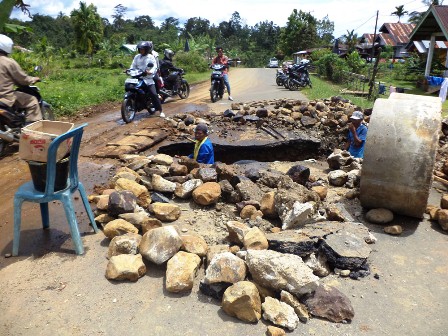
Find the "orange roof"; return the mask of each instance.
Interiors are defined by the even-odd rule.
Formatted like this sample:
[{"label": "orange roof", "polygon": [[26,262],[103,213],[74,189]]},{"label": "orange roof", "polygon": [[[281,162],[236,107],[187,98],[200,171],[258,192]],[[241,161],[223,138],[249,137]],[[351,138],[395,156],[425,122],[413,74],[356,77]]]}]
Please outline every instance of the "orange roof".
[{"label": "orange roof", "polygon": [[[397,22],[399,23],[387,23],[383,24],[379,31],[389,35],[391,40],[395,42],[392,44],[387,42],[387,45],[391,45],[395,46],[399,44],[406,44],[409,42],[409,38],[415,26],[414,24],[403,23]],[[386,38],[383,39],[386,40]]]}]

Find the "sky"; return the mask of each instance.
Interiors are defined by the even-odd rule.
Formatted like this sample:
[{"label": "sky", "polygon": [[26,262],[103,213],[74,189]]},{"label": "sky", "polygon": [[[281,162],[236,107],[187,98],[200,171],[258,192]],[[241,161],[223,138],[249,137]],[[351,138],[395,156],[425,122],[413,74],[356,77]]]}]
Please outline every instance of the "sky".
[{"label": "sky", "polygon": [[[92,3],[96,6],[100,16],[110,19],[116,5],[121,4],[128,8],[124,18],[131,19],[137,16],[148,15],[158,24],[168,17],[178,18],[182,23],[192,17],[199,17],[207,19],[212,23],[218,24],[223,21],[228,21],[236,10],[244,22],[251,26],[261,21],[272,21],[279,26],[286,26],[288,17],[294,9],[310,12],[316,19],[321,19],[328,15],[329,19],[335,23],[334,37],[339,37],[354,29],[359,36],[365,33],[374,33],[376,14],[379,10],[378,28],[384,23],[397,22],[398,18],[391,15],[396,6],[404,5],[404,9],[409,12],[416,11],[425,11],[427,8],[421,0],[281,0],[228,0],[217,2],[206,0],[144,0],[140,1],[130,0],[83,0],[88,4]],[[59,12],[69,15],[72,9],[79,8],[79,0],[34,0],[24,2],[31,4],[30,12],[56,17]],[[13,17],[23,20],[28,19],[18,10],[14,10]],[[407,22],[407,16],[401,18],[401,22]]]}]

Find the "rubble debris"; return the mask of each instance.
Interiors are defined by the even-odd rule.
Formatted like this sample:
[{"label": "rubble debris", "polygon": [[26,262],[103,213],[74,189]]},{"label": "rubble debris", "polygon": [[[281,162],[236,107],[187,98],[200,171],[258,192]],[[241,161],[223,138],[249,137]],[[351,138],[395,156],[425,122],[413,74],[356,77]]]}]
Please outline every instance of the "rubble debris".
[{"label": "rubble debris", "polygon": [[291,331],[296,329],[299,325],[300,321],[293,308],[287,304],[276,299],[268,296],[262,304],[263,314],[263,318],[273,323],[278,326],[284,327]]},{"label": "rubble debris", "polygon": [[379,208],[377,209],[373,209],[369,210],[366,214],[366,220],[370,222],[370,223],[381,224],[385,224],[390,222],[393,221],[394,217],[393,212],[388,209],[383,208]]},{"label": "rubble debris", "polygon": [[298,299],[288,292],[284,290],[282,290],[280,294],[280,301],[281,301],[285,303],[292,307],[299,318],[300,321],[305,323],[308,322],[309,318],[309,313],[305,305],[302,304]]},{"label": "rubble debris", "polygon": [[159,265],[167,261],[178,252],[182,244],[182,240],[174,226],[163,226],[165,227],[156,228],[149,231],[144,234],[139,247],[140,252],[144,258],[154,263]]},{"label": "rubble debris", "polygon": [[132,255],[134,254],[122,254],[111,257],[107,266],[105,275],[107,279],[114,280],[123,280],[136,281],[146,273],[146,267],[144,263],[140,254]]},{"label": "rubble debris", "polygon": [[199,256],[195,254],[182,251],[178,251],[173,257],[169,259],[167,263],[166,278],[165,287],[168,292],[177,293],[181,292],[190,291],[193,287],[193,282],[199,267],[201,263],[201,260]]},{"label": "rubble debris", "polygon": [[108,252],[108,256],[109,260],[112,256],[116,256],[122,254],[131,254],[135,255],[139,253],[139,245],[141,241],[142,237],[141,235],[134,233],[127,233],[127,234],[116,236],[112,239],[109,245]]},{"label": "rubble debris", "polygon": [[393,226],[388,226],[384,228],[384,232],[390,234],[395,235],[399,235],[403,232],[403,228],[399,225],[391,225]]},{"label": "rubble debris", "polygon": [[252,283],[248,281],[240,281],[227,288],[224,293],[222,301],[222,308],[228,315],[233,316],[245,322],[257,322],[261,317],[261,305],[260,296],[257,287]]},{"label": "rubble debris", "polygon": [[117,236],[123,235],[127,233],[132,233],[137,234],[138,230],[135,226],[128,222],[122,219],[117,219],[110,222],[105,225],[103,231],[106,237],[110,239],[112,239]]}]

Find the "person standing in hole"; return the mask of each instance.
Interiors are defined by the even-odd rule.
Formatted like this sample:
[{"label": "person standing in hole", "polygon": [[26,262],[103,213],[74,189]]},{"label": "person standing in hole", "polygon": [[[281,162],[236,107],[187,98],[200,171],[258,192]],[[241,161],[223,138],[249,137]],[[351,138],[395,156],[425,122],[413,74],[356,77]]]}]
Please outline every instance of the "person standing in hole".
[{"label": "person standing in hole", "polygon": [[362,123],[364,119],[363,113],[359,111],[354,111],[350,118],[350,122],[348,125],[349,131],[347,141],[344,148],[346,150],[348,150],[351,155],[356,158],[363,158],[364,152],[365,143],[367,135],[367,127]]},{"label": "person standing in hole", "polygon": [[213,146],[208,136],[208,128],[206,124],[198,124],[195,129],[195,140],[194,152],[188,156],[190,159],[194,159],[199,163],[210,164],[214,164],[214,151]]},{"label": "person standing in hole", "polygon": [[223,48],[221,47],[216,47],[217,55],[212,61],[212,65],[217,64],[221,64],[226,66],[226,67],[223,71],[223,75],[224,83],[227,89],[228,95],[228,99],[233,102],[233,99],[231,95],[231,90],[228,75],[228,57],[223,54]]}]

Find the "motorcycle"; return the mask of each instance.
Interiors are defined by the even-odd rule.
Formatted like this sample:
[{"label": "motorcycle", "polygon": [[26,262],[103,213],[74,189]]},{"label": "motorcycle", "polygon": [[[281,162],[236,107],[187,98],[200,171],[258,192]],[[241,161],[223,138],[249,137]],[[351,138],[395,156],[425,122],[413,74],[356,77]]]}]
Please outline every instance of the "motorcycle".
[{"label": "motorcycle", "polygon": [[292,67],[289,73],[289,77],[287,81],[287,85],[289,89],[289,90],[293,91],[297,90],[301,87],[310,86],[308,87],[312,88],[312,85],[308,70],[309,66],[309,62],[305,63],[303,63],[295,65]]},{"label": "motorcycle", "polygon": [[278,69],[276,75],[276,84],[279,86],[283,86],[285,82],[288,78],[288,76],[287,71],[285,71],[282,69]]},{"label": "motorcycle", "polygon": [[[138,69],[126,69],[125,72],[130,78],[125,79],[125,93],[121,108],[121,112],[122,118],[126,123],[132,122],[135,117],[136,113],[144,109],[147,109],[149,113],[152,113],[153,103],[150,96],[148,92],[148,88],[143,78],[146,76],[146,72]],[[149,63],[147,68],[151,68],[155,65],[153,63]]]},{"label": "motorcycle", "polygon": [[224,94],[225,88],[223,72],[227,67],[226,65],[218,64],[214,64],[209,67],[213,70],[211,74],[211,83],[210,92],[211,102],[215,102],[222,98]]},{"label": "motorcycle", "polygon": [[[6,145],[12,143],[18,143],[20,139],[21,130],[26,124],[26,110],[8,106],[0,103],[0,156],[2,156],[6,149]],[[44,120],[54,120],[54,115],[50,104],[43,100],[38,87],[36,86],[20,86],[15,90],[29,94],[37,98],[42,114]],[[41,70],[36,67],[35,71]]]},{"label": "motorcycle", "polygon": [[[187,81],[184,77],[185,71],[179,68],[170,72],[168,76],[162,77],[163,81],[163,85],[160,90],[159,94],[161,98],[162,103],[169,97],[173,97],[177,95],[182,99],[188,98],[190,91],[190,87]],[[173,91],[175,87],[177,87],[177,91]]]}]

